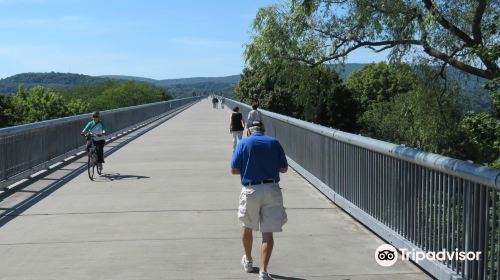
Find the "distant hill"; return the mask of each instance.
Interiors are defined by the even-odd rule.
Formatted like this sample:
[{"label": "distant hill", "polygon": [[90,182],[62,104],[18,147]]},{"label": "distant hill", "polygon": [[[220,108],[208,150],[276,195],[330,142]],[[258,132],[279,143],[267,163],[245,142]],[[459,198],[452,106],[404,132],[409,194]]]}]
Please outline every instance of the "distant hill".
[{"label": "distant hill", "polygon": [[[236,85],[240,78],[240,75],[236,75],[221,77],[202,77],[175,79],[164,79],[160,80],[134,76],[112,75],[101,76],[97,77],[79,74],[63,73],[25,73],[12,76],[4,79],[0,79],[0,94],[12,94],[16,92],[19,85],[23,84],[27,89],[37,85],[41,85],[61,90],[80,85],[91,84],[108,79],[121,80],[131,80],[149,83],[166,89],[176,98],[191,96],[195,94],[222,94],[228,97],[232,97],[232,93]],[[455,69],[450,67],[447,75],[453,80],[458,81],[463,89],[460,103],[460,107],[465,111],[488,111],[492,109],[491,95],[480,87],[485,80],[478,78],[463,73]],[[344,65],[334,64],[327,65],[336,70],[344,81],[354,71],[366,64],[356,63],[348,63]]]},{"label": "distant hill", "polygon": [[131,80],[143,82],[151,83],[155,84],[158,80],[153,79],[149,78],[138,77],[134,76],[116,75],[104,75],[102,76],[96,76],[99,78],[104,78],[118,80]]},{"label": "distant hill", "polygon": [[165,87],[169,86],[184,85],[205,84],[212,83],[231,84],[235,84],[240,80],[240,75],[234,75],[222,77],[196,77],[190,78],[170,79],[166,79],[158,80],[140,77],[131,76],[111,75],[106,75],[104,76],[100,76],[98,77],[106,78],[126,80],[134,80],[148,82],[157,84],[159,86],[165,86]]},{"label": "distant hill", "polygon": [[232,97],[232,92],[240,78],[240,75],[236,75],[221,77],[199,77],[175,79],[168,79],[158,80],[140,77],[131,76],[109,75],[99,77],[104,78],[126,80],[132,80],[151,83],[155,85],[166,89],[176,98],[190,96],[194,94],[210,94],[214,93],[218,94],[222,94],[229,97]]},{"label": "distant hill", "polygon": [[78,85],[91,84],[105,80],[102,78],[79,74],[49,72],[51,73],[24,73],[5,78],[0,80],[0,93],[5,94],[14,94],[21,83],[26,88],[30,88],[37,85],[41,85],[57,89],[64,89]]},{"label": "distant hill", "polygon": [[358,63],[347,63],[343,65],[341,64],[328,64],[327,66],[331,69],[333,68],[340,76],[342,80],[346,80],[349,75],[354,71],[364,66],[366,64]]}]

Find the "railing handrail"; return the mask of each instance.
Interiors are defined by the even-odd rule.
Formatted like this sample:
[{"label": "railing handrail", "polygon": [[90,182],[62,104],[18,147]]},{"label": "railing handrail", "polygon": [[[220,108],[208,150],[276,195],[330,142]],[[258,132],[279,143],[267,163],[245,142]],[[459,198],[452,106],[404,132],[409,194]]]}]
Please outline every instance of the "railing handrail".
[{"label": "railing handrail", "polygon": [[[30,123],[8,127],[0,128],[0,136],[1,136],[21,130],[33,128],[37,128],[47,126],[49,126],[63,122],[75,120],[85,119],[92,115],[92,112],[76,115],[63,117],[47,120]],[[198,97],[186,97],[188,98],[171,99],[171,100],[135,105],[113,109],[101,111],[101,114],[105,115],[109,113],[118,112],[133,109],[138,109],[143,107],[152,106],[157,104],[170,103],[170,102],[183,100],[195,98],[200,98]]]},{"label": "railing handrail", "polygon": [[[291,117],[275,113],[268,110],[258,109],[265,115],[304,129],[329,137],[342,142],[350,144],[376,152],[417,164],[448,174],[477,183],[500,190],[500,170],[436,154],[422,151],[412,148],[383,141],[330,128]],[[231,101],[241,106],[252,108],[248,105],[231,99]]]}]

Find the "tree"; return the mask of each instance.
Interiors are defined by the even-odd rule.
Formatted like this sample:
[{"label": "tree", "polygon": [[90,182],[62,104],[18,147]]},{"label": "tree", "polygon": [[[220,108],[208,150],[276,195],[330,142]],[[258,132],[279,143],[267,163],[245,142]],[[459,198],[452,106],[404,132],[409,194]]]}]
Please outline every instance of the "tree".
[{"label": "tree", "polygon": [[351,73],[346,81],[346,86],[353,92],[354,98],[361,104],[361,111],[365,111],[372,103],[390,100],[393,96],[403,93],[407,93],[416,87],[416,78],[412,70],[408,65],[399,63],[388,64],[384,62],[379,63],[373,63],[364,65],[363,67]]},{"label": "tree", "polygon": [[461,124],[467,133],[466,135],[471,141],[474,151],[471,158],[473,160],[482,163],[490,163],[496,161],[495,168],[500,168],[497,163],[500,163],[500,120],[495,118],[492,114],[483,112],[478,114],[467,114],[464,118]]},{"label": "tree", "polygon": [[406,65],[378,63],[376,64],[369,64],[352,73],[346,82],[355,97],[361,104],[358,121],[362,134],[375,138],[399,144],[403,144],[426,151],[460,158],[471,159],[471,153],[466,144],[468,140],[460,124],[463,115],[457,105],[457,88],[452,87],[453,81],[436,81],[432,79],[436,74],[437,69],[423,66],[419,66],[412,69]]},{"label": "tree", "polygon": [[417,1],[403,0],[388,1],[384,0],[291,0],[285,5],[278,5],[260,9],[253,23],[254,35],[246,52],[264,51],[263,60],[280,58],[295,61],[299,61],[312,65],[318,65],[329,61],[342,60],[354,50],[365,47],[370,48],[375,51],[390,50],[390,58],[397,60],[404,57],[415,58],[415,51],[440,63],[443,67],[450,65],[467,73],[488,79],[493,79],[499,76],[498,67],[498,59],[500,52],[497,29],[499,1],[475,0],[444,1],[440,0],[421,0]]},{"label": "tree", "polygon": [[59,94],[50,89],[45,88],[41,86],[36,86],[27,91],[22,88],[21,87],[13,98],[13,107],[17,112],[15,113],[22,117],[22,122],[26,123],[46,120],[61,117],[66,115],[67,109],[63,97]]},{"label": "tree", "polygon": [[337,74],[323,65],[316,66],[311,68],[303,64],[297,63],[293,64],[285,64],[266,67],[255,67],[259,70],[245,68],[234,94],[246,103],[257,103],[263,108],[279,113],[347,131],[356,131],[356,114],[357,104],[353,98],[351,93],[345,86]]},{"label": "tree", "polygon": [[294,90],[290,87],[279,83],[276,76],[267,74],[261,71],[252,70],[248,68],[244,68],[241,78],[234,91],[234,95],[238,97],[243,102],[250,104],[257,104],[261,107],[271,111],[296,117],[300,117],[294,98]]},{"label": "tree", "polygon": [[73,99],[69,101],[67,101],[67,115],[76,115],[86,113],[90,111],[91,111],[89,104],[81,99]]},{"label": "tree", "polygon": [[12,97],[11,96],[1,95],[0,93],[0,128],[2,127],[6,127],[14,125],[15,123],[19,122],[19,116],[17,115],[13,109],[12,101]]},{"label": "tree", "polygon": [[70,111],[74,113],[80,113],[84,111],[101,110],[109,109],[142,104],[170,100],[171,98],[170,94],[165,89],[157,87],[147,83],[132,81],[124,81],[106,80],[90,85],[83,85],[68,89],[63,92],[63,95],[69,103]]}]

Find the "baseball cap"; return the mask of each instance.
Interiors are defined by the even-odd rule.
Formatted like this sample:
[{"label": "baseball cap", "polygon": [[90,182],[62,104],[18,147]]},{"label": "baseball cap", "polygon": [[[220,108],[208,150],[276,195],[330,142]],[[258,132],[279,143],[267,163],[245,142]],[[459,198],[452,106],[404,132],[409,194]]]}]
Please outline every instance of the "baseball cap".
[{"label": "baseball cap", "polygon": [[251,125],[250,127],[264,127],[263,123],[260,121],[254,121]]}]

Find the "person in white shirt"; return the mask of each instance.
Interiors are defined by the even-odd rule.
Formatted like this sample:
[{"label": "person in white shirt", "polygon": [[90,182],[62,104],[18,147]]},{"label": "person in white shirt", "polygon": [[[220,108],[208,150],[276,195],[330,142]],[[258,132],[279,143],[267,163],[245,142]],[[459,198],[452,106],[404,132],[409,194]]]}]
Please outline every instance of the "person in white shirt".
[{"label": "person in white shirt", "polygon": [[262,122],[262,119],[260,111],[258,111],[258,106],[257,104],[253,104],[252,107],[252,109],[248,114],[246,125],[247,133],[245,134],[249,137],[250,133],[249,129],[255,121]]}]

